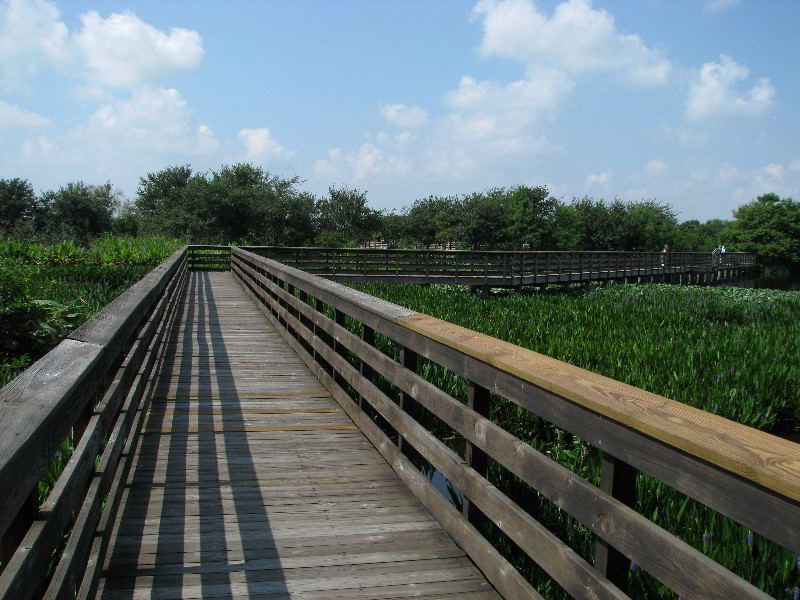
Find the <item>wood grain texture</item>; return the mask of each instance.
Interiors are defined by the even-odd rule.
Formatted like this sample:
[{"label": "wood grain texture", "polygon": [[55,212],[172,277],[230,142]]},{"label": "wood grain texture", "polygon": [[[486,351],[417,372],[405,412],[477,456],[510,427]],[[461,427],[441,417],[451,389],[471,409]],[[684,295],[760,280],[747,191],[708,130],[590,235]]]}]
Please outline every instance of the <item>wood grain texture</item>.
[{"label": "wood grain texture", "polygon": [[[760,591],[640,515],[471,410],[321,315],[315,315],[314,322],[361,356],[367,358],[384,377],[408,393],[413,393],[419,402],[474,444],[598,534],[609,541],[672,589],[688,597],[767,598]],[[461,460],[401,411],[376,388],[361,378],[358,371],[317,338],[312,338],[313,349],[328,360],[360,396],[368,400],[401,435],[444,476],[490,514],[494,522],[575,597],[619,597],[619,591],[602,578],[580,558],[572,554],[557,540],[472,469],[467,469]],[[292,317],[284,314],[290,325]]]},{"label": "wood grain texture", "polygon": [[262,276],[253,268],[262,264],[305,292],[321,298],[371,327],[406,345],[409,335],[403,339],[386,328],[387,321],[423,337],[410,346],[427,357],[425,339],[429,339],[548,392],[566,399],[625,426],[631,427],[668,445],[725,469],[735,475],[746,478],[795,502],[800,501],[800,445],[770,435],[645,391],[429,316],[390,305],[391,309],[382,313],[383,305],[372,300],[362,302],[362,296],[350,289],[238,249],[234,249],[233,256],[239,267],[248,275],[257,279]]},{"label": "wood grain texture", "polygon": [[800,445],[742,425],[686,405],[473,331],[423,314],[397,318],[398,324],[448,346],[596,412],[795,500],[800,500]]},{"label": "wood grain texture", "polygon": [[141,414],[142,434],[129,454],[131,468],[119,483],[120,503],[110,528],[108,552],[89,561],[100,576],[96,595],[105,598],[223,597],[269,594],[325,598],[388,598],[405,589],[421,596],[499,597],[478,570],[411,493],[386,462],[229,273],[192,272],[180,313],[181,322],[172,328],[160,368],[150,380],[150,404]]},{"label": "wood grain texture", "polygon": [[82,390],[90,372],[101,359],[103,348],[94,344],[72,340],[64,340],[46,355],[27,369],[18,377],[0,390],[0,488],[4,489],[0,501],[0,535],[3,533],[33,489],[47,466],[53,453],[89,398]]}]

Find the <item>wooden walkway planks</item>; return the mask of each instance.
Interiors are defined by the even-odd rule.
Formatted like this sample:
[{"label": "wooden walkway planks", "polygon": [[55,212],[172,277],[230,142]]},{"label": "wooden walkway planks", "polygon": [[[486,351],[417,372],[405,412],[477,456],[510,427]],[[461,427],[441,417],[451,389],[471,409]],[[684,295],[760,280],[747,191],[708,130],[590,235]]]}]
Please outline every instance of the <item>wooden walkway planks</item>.
[{"label": "wooden walkway planks", "polygon": [[345,414],[228,273],[192,273],[179,322],[168,341],[169,357],[151,383],[154,393],[114,527],[98,596],[114,599],[247,596],[271,598],[397,598],[401,597],[494,598],[498,595]]}]

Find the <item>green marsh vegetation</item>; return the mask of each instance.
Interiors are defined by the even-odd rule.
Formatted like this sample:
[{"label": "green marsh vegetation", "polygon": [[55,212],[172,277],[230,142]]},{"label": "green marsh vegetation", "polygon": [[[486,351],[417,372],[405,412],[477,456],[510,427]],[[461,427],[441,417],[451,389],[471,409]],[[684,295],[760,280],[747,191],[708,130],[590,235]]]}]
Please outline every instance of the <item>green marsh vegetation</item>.
[{"label": "green marsh vegetation", "polygon": [[97,238],[93,244],[83,246],[68,241],[49,245],[13,240],[0,241],[0,387],[10,381],[59,342],[65,335],[82,324],[181,246],[179,242],[162,237],[130,238],[108,235]]},{"label": "green marsh vegetation", "polygon": [[[574,287],[567,291],[501,292],[480,298],[466,287],[357,284],[362,291],[564,361],[767,432],[796,440],[800,437],[800,292],[722,287],[695,287],[660,285],[621,285]],[[637,511],[774,597],[789,598],[800,583],[799,557],[651,478],[640,474],[637,483]],[[508,401],[494,397],[491,420],[595,485],[601,481],[600,454],[579,438],[557,428]],[[594,536],[583,526],[497,465],[492,465],[491,480],[590,562],[594,553]],[[461,401],[466,401],[467,381],[430,362],[422,361],[417,372]],[[633,563],[629,575],[632,593],[640,598],[675,596]],[[547,597],[559,598],[567,596],[532,564],[519,564]],[[425,425],[458,451],[461,442],[448,428],[426,413]],[[511,548],[500,532],[490,534],[500,548]],[[378,336],[385,352],[397,354],[397,349]]]}]

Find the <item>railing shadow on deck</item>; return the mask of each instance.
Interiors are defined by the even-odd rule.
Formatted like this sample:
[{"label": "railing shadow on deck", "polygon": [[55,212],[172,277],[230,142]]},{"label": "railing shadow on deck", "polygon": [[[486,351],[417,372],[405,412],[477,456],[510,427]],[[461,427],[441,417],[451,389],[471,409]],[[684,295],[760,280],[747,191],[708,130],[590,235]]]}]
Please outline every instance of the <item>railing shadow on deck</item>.
[{"label": "railing shadow on deck", "polygon": [[[678,594],[687,598],[768,598],[764,593],[634,510],[637,474],[644,473],[795,553],[800,552],[800,446],[693,408],[451,324],[403,308],[236,247],[232,251],[232,272],[293,348],[414,493],[505,598],[538,598],[538,594],[484,535],[486,520],[570,595],[577,598],[624,598],[632,563]],[[503,399],[590,443],[603,457],[602,485],[597,487],[558,464],[488,418],[492,404]],[[547,499],[597,536],[596,556],[583,558],[492,483],[489,464],[518,479],[533,493]],[[406,456],[409,446],[465,494],[463,515],[453,508]],[[467,380],[470,392],[466,405],[418,375],[418,357]],[[465,443],[466,452],[460,457],[415,418],[421,408],[442,422]],[[377,337],[397,349],[391,356],[376,348]]]},{"label": "railing shadow on deck", "polygon": [[[125,535],[132,540],[156,540],[155,549],[136,544],[117,546],[110,563],[125,563],[150,553],[153,567],[138,570],[137,576],[153,576],[152,588],[165,588],[180,597],[184,585],[189,593],[206,597],[226,597],[268,595],[277,599],[290,597],[280,565],[278,542],[273,535],[261,484],[245,429],[243,408],[232,373],[232,360],[227,350],[208,272],[195,272],[191,277],[182,314],[183,322],[177,324],[170,343],[176,346],[154,384],[154,396],[131,492],[142,491],[134,503],[129,497],[120,523],[128,523]],[[134,598],[135,591],[123,578],[116,596]],[[151,520],[158,516],[158,531],[146,525],[143,513]],[[231,520],[238,525],[238,537],[229,531]],[[232,577],[233,572],[244,571],[243,581]],[[151,514],[148,508],[161,506],[159,515]],[[168,444],[166,466],[163,462],[164,445]],[[152,498],[152,490],[158,490],[161,498]]]}]

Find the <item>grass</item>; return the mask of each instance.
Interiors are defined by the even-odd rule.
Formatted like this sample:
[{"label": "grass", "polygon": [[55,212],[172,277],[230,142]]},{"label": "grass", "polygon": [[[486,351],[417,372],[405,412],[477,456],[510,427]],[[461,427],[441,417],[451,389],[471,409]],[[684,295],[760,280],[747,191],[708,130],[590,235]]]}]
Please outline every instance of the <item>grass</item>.
[{"label": "grass", "polygon": [[[575,288],[570,292],[497,293],[482,299],[464,287],[358,284],[357,289],[421,312],[426,313],[768,432],[796,439],[800,430],[800,293],[719,287],[709,288],[660,285],[641,285]],[[636,511],[776,598],[789,598],[800,583],[800,566],[797,556],[646,475],[638,475]],[[583,441],[495,395],[490,419],[583,478],[598,485],[601,475],[600,454]],[[589,562],[594,554],[594,537],[588,530],[497,464],[492,466],[489,480],[521,504]],[[494,531],[492,539],[548,598],[567,597],[535,565],[527,564],[500,533]],[[417,372],[461,401],[466,400],[467,381],[429,361],[423,361]],[[634,598],[671,597],[675,595],[632,563],[629,578]],[[451,447],[459,445],[452,432],[431,418],[424,423]],[[383,340],[383,350],[392,355],[398,350]]]}]

